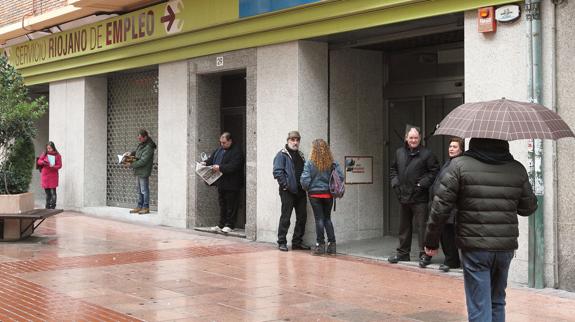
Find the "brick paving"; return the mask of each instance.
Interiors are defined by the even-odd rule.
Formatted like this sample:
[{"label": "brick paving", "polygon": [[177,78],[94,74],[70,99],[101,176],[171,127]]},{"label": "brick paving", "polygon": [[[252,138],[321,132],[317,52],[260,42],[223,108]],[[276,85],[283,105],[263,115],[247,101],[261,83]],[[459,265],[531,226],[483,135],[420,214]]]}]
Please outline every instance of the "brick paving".
[{"label": "brick paving", "polygon": [[[0,321],[307,321],[466,321],[466,315],[462,279],[433,271],[346,256],[316,257],[301,251],[279,252],[270,244],[250,242],[240,239],[167,228],[145,226],[68,213],[48,219],[29,240],[16,243],[0,243]],[[575,321],[575,296],[571,293],[552,290],[538,291],[511,286],[508,290],[507,321]]]}]

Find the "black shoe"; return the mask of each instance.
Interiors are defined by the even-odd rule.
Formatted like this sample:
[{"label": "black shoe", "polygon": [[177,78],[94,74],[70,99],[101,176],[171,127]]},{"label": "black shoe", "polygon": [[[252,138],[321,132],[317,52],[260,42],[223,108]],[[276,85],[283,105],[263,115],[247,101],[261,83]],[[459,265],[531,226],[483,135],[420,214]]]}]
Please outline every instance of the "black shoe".
[{"label": "black shoe", "polygon": [[292,250],[309,250],[312,248],[304,244],[297,244],[293,245],[292,243]]},{"label": "black shoe", "polygon": [[325,254],[325,244],[315,244],[317,245],[313,247],[312,251],[312,255],[321,255]]},{"label": "black shoe", "polygon": [[424,268],[428,266],[431,262],[432,257],[427,255],[422,255],[419,260],[419,267]]},{"label": "black shoe", "polygon": [[448,265],[442,264],[439,266],[439,270],[443,271],[444,272],[449,272],[450,268]]},{"label": "black shoe", "polygon": [[326,253],[329,255],[336,255],[336,244],[335,242],[331,243],[332,242],[328,243],[326,250]]},{"label": "black shoe", "polygon": [[395,255],[388,258],[388,262],[394,264],[398,263],[400,261],[410,261],[410,258],[408,254],[406,255]]},{"label": "black shoe", "polygon": [[278,247],[279,250],[282,251],[287,252],[288,250],[288,248],[286,244],[279,244]]}]

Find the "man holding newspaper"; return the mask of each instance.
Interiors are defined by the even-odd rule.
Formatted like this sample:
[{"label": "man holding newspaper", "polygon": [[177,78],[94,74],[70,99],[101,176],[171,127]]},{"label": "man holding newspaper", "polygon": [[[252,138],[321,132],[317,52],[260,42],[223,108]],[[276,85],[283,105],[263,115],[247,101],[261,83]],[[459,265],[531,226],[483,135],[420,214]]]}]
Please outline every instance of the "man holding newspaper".
[{"label": "man holding newspaper", "polygon": [[208,182],[216,179],[215,184],[218,188],[220,212],[220,223],[210,229],[214,231],[229,233],[235,228],[236,218],[238,210],[240,198],[240,189],[242,188],[244,180],[244,157],[243,152],[239,146],[233,142],[232,134],[224,131],[219,138],[220,145],[205,162],[205,166],[210,166],[214,174],[221,174],[221,177],[213,176],[209,177],[203,176],[201,177]]}]

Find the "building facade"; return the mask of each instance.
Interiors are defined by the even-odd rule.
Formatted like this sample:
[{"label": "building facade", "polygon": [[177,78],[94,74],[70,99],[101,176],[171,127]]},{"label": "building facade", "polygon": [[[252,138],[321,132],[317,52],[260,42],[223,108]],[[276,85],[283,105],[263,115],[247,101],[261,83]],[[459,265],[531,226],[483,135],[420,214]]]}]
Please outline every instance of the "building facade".
[{"label": "building facade", "polygon": [[[376,249],[390,240],[394,249],[398,223],[397,203],[389,187],[389,165],[407,124],[420,126],[426,135],[455,107],[465,102],[507,98],[525,101],[535,98],[556,111],[574,128],[575,112],[569,107],[575,100],[569,85],[575,66],[570,58],[575,44],[568,21],[575,5],[566,1],[494,1],[332,0],[273,1],[223,0],[119,1],[115,8],[106,7],[107,1],[63,1],[58,8],[14,22],[14,16],[0,23],[0,40],[11,63],[20,70],[35,95],[49,95],[49,114],[39,122],[38,150],[48,139],[55,142],[64,159],[58,202],[66,209],[188,229],[201,229],[217,223],[217,192],[195,176],[195,162],[216,148],[219,132],[230,131],[246,153],[246,181],[238,224],[241,234],[251,240],[275,242],[280,209],[278,187],[272,176],[272,162],[290,130],[298,129],[302,135],[302,150],[307,156],[313,138],[327,138],[339,163],[353,159],[362,170],[346,172],[347,191],[333,216],[338,241],[352,255],[354,242],[372,242]],[[575,290],[575,259],[570,252],[575,221],[572,184],[574,140],[565,139],[556,143],[519,141],[512,142],[513,155],[532,171],[542,203],[538,220],[520,218],[520,246],[512,265],[511,280],[533,286]],[[145,126],[158,144],[152,181],[152,215],[129,216],[126,209],[135,205],[135,182],[129,170],[117,164],[117,155],[136,147],[137,130]],[[495,22],[495,32],[479,32],[481,8],[498,7],[517,4],[521,10],[517,20]],[[445,138],[428,136],[426,143],[442,161],[447,156]],[[305,241],[313,242],[313,216],[310,208]],[[535,82],[541,95],[538,99],[533,92]],[[365,256],[381,257],[379,250]],[[530,32],[540,24],[541,33]]]}]

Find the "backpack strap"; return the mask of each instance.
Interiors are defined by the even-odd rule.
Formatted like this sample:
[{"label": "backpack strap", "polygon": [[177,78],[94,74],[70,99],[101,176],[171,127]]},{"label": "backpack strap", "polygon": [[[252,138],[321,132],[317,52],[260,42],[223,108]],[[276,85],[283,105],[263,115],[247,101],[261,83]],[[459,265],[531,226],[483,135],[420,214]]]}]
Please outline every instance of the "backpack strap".
[{"label": "backpack strap", "polygon": [[[337,170],[336,169],[336,164],[335,162],[331,164],[330,178],[330,182],[332,177],[333,171]],[[333,210],[335,213],[336,209],[336,204],[337,198],[336,198],[332,196],[333,204]],[[330,192],[331,194],[331,191]]]}]

